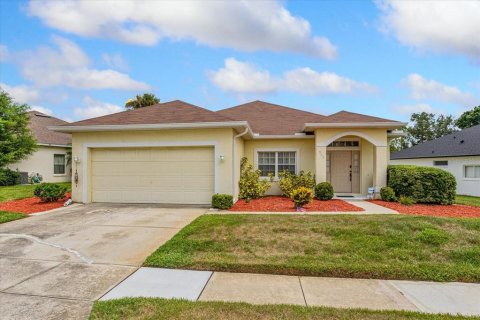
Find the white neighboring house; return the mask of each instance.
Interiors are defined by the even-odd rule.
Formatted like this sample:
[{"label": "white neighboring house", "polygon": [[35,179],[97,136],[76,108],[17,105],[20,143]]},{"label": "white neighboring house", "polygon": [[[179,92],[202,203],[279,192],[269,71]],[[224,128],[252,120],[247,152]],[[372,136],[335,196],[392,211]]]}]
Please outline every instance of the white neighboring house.
[{"label": "white neighboring house", "polygon": [[475,196],[480,196],[480,124],[473,127],[459,131],[431,141],[426,142],[398,152],[392,153],[390,159],[390,164],[400,164],[424,166],[437,167],[451,172],[455,177],[457,181],[457,194]]},{"label": "white neighboring house", "polygon": [[[48,130],[48,126],[57,126],[69,123],[62,120],[42,113],[34,110],[29,112],[30,122],[29,126],[37,142],[38,148],[34,153],[24,160],[12,164],[7,167],[13,170],[17,170],[20,172],[27,172],[28,174],[37,173],[43,177],[43,182],[66,182],[71,181],[71,172],[70,165],[67,165],[67,151],[71,150],[71,134],[56,132]],[[27,183],[24,179],[22,182]]]}]

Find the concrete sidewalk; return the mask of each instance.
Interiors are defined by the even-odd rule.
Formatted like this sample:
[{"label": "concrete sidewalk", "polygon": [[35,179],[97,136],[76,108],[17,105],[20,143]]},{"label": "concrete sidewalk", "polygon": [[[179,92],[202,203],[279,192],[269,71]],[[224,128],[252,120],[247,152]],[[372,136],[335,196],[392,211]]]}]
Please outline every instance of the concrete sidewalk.
[{"label": "concrete sidewalk", "polygon": [[293,304],[307,306],[325,306],[343,308],[366,308],[376,310],[407,310],[431,313],[446,313],[468,315],[480,315],[480,284],[464,283],[437,283],[433,282],[361,279],[353,279],[291,276],[182,270],[155,268],[141,268],[100,299],[106,300],[124,297],[146,297],[181,298],[190,300],[244,302],[255,304]]}]

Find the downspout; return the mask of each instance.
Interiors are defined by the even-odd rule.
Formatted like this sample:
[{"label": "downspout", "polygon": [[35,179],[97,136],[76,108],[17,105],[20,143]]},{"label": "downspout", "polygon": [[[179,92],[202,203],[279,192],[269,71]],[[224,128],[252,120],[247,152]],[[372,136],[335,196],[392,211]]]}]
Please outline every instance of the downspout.
[{"label": "downspout", "polygon": [[234,136],[232,142],[232,195],[234,198],[234,203],[237,199],[235,197],[236,186],[236,172],[235,168],[236,144],[236,139],[245,135],[248,133],[249,129],[250,128],[246,127],[244,132]]}]

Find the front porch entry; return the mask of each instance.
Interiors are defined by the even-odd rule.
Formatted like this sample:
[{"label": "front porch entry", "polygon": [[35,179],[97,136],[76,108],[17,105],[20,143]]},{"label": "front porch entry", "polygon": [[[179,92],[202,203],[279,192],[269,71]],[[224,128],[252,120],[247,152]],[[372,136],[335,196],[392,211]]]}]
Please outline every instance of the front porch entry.
[{"label": "front porch entry", "polygon": [[[359,141],[341,141],[342,145],[337,147],[335,144],[331,144],[327,150],[327,157],[326,161],[327,171],[327,181],[331,183],[336,194],[337,193],[349,193],[356,194],[360,193],[360,156]],[[349,146],[345,146],[348,142]]]}]

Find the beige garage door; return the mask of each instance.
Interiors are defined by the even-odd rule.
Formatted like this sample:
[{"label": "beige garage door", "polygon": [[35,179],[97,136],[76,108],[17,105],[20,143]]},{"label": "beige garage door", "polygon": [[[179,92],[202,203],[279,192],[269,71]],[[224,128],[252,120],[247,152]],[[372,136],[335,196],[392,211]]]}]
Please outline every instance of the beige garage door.
[{"label": "beige garage door", "polygon": [[91,154],[92,164],[91,180],[92,202],[138,203],[205,204],[210,204],[214,189],[214,147],[189,147],[187,148],[117,148],[93,149]]}]

